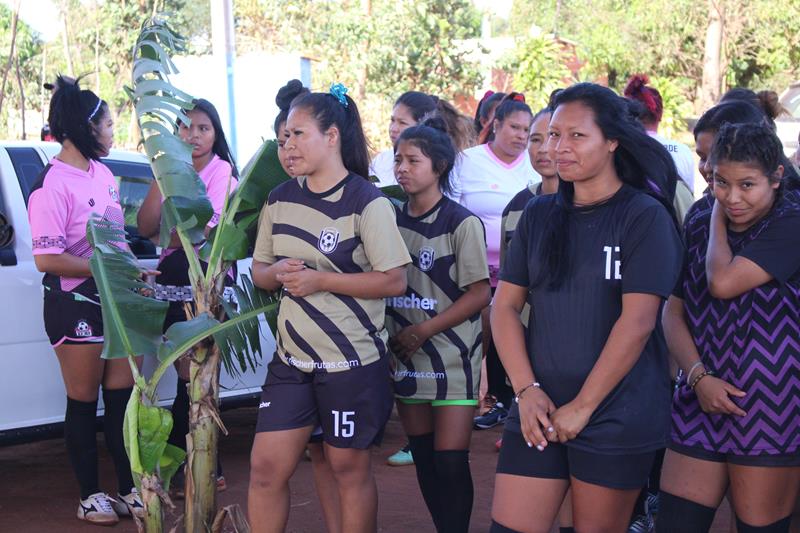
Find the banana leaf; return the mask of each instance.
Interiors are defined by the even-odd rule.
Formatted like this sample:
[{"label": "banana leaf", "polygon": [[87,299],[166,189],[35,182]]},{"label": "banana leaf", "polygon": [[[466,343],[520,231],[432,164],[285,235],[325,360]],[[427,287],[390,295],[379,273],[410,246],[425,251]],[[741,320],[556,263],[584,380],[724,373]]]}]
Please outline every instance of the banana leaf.
[{"label": "banana leaf", "polygon": [[142,272],[135,258],[126,247],[119,245],[125,241],[124,226],[95,215],[87,222],[87,237],[94,250],[89,264],[99,293],[104,325],[104,340],[102,357],[108,359],[156,353],[161,340],[161,333],[168,306],[167,302],[159,301],[145,295],[150,288],[141,278]]},{"label": "banana leaf", "polygon": [[[282,183],[292,179],[285,171],[279,161],[277,152],[278,148],[277,140],[266,140],[245,166],[241,174],[238,186],[231,198],[225,216],[220,224],[211,230],[206,243],[200,249],[200,257],[211,264],[221,257],[225,261],[233,261],[247,257],[252,251],[254,247],[257,227],[256,222],[262,208],[266,202],[271,191]],[[221,240],[217,242],[217,236],[220,232],[224,233]]]}]

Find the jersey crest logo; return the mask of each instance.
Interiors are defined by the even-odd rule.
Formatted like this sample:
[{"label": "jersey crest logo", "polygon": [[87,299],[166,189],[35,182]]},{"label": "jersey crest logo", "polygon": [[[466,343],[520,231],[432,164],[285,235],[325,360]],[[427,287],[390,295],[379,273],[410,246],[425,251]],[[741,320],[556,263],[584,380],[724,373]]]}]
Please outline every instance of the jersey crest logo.
[{"label": "jersey crest logo", "polygon": [[116,190],[113,186],[109,186],[109,194],[112,200],[118,202],[119,198],[118,194]]},{"label": "jersey crest logo", "polygon": [[90,325],[84,320],[82,319],[77,322],[75,329],[75,333],[76,337],[92,337],[92,329]]},{"label": "jersey crest logo", "polygon": [[318,243],[318,249],[325,254],[330,254],[337,248],[339,240],[340,234],[337,228],[333,227],[328,227],[323,229],[320,235]]},{"label": "jersey crest logo", "polygon": [[418,255],[418,261],[420,270],[425,271],[429,271],[433,266],[435,259],[435,252],[433,248],[426,246],[420,248]]}]

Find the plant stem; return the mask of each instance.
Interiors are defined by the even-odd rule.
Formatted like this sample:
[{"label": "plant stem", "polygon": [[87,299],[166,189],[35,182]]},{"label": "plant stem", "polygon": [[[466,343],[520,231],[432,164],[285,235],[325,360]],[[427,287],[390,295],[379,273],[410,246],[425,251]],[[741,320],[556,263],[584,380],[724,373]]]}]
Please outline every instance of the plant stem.
[{"label": "plant stem", "polygon": [[216,491],[218,438],[219,430],[216,420],[217,414],[220,352],[218,345],[211,343],[198,348],[191,363],[189,392],[191,401],[190,412],[190,434],[187,440],[187,462],[185,523],[186,531],[192,533],[205,533],[211,529],[216,513]]}]

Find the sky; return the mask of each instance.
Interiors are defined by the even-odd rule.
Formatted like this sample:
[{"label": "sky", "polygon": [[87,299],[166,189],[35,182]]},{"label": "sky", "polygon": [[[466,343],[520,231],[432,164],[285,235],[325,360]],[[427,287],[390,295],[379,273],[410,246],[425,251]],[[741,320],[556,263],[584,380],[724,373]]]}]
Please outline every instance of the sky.
[{"label": "sky", "polygon": [[[57,37],[59,29],[59,18],[56,4],[51,0],[22,0],[20,17],[42,35],[44,41],[49,41]],[[473,0],[477,7],[493,11],[496,15],[507,18],[511,8],[512,0]],[[14,0],[0,0],[4,4],[13,8]]]}]

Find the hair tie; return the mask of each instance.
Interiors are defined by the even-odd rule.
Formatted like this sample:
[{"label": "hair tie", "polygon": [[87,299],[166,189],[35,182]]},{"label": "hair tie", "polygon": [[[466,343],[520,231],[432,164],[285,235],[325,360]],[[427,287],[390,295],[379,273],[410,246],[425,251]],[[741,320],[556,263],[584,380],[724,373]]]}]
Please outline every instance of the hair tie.
[{"label": "hair tie", "polygon": [[346,97],[348,90],[342,83],[336,83],[330,85],[330,94],[336,98],[344,107],[348,107],[349,104]]},{"label": "hair tie", "polygon": [[89,115],[87,119],[87,122],[91,121],[98,111],[102,103],[102,101],[98,96],[98,100],[96,105],[94,109]]},{"label": "hair tie", "polygon": [[489,98],[495,94],[496,93],[492,90],[487,90],[484,94],[482,98],[480,99],[480,103],[484,102],[485,101]]},{"label": "hair tie", "polygon": [[513,102],[514,101],[525,103],[525,98],[524,94],[520,93],[515,93],[512,98]]}]

